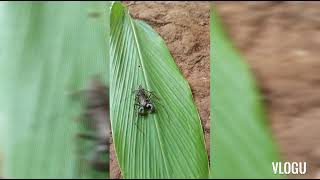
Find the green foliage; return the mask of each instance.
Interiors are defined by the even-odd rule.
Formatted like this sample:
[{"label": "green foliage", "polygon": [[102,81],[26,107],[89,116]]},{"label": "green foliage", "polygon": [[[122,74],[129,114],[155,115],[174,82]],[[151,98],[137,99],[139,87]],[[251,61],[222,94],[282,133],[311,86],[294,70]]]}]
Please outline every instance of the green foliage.
[{"label": "green foliage", "polygon": [[[181,73],[174,61],[161,37],[148,25],[142,21],[131,18],[126,8],[120,3],[115,3],[111,9],[110,21],[111,25],[110,35],[111,39],[110,50],[110,63],[111,67],[110,72],[111,122],[114,141],[116,151],[123,177],[128,178],[206,178],[208,175],[208,158],[205,148],[204,137],[198,113],[195,106],[190,88],[188,83]],[[139,85],[154,93],[158,98],[154,98],[156,112],[143,117],[139,116],[135,107],[135,94],[132,92],[137,89]]]},{"label": "green foliage", "polygon": [[108,178],[108,172],[98,174],[87,168],[81,169],[79,161],[78,148],[75,136],[79,131],[80,127],[75,120],[83,111],[81,101],[73,100],[68,94],[86,87],[88,79],[95,75],[99,75],[105,84],[109,84],[108,47],[108,19],[109,5],[105,2],[5,2],[0,4],[0,74],[0,113],[1,143],[4,153],[4,176],[10,178],[73,178],[77,177],[92,178]]},{"label": "green foliage", "polygon": [[253,76],[249,70],[243,59],[238,53],[224,33],[218,18],[214,11],[211,7],[211,23],[210,27],[211,35],[211,121],[211,178],[274,178],[278,176],[273,175],[272,166],[272,161],[278,161],[278,156],[277,151],[266,123],[266,116],[261,102],[261,98],[254,81]]}]

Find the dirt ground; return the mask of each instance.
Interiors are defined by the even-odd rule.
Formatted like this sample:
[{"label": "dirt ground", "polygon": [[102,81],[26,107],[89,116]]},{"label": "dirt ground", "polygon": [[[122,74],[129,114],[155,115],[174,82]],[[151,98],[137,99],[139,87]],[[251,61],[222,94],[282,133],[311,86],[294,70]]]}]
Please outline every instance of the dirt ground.
[{"label": "dirt ground", "polygon": [[[210,62],[209,58],[210,44],[209,22],[210,10],[210,4],[206,2],[144,2],[126,1],[126,3],[132,16],[135,18],[143,20],[153,27],[161,36],[165,41],[168,46],[170,51],[183,74],[190,84],[201,119],[205,132],[206,146],[209,153],[209,138],[210,124],[209,120],[210,110]],[[111,178],[120,178],[121,176],[116,160],[115,155],[114,148],[111,146],[111,161],[110,168]]]},{"label": "dirt ground", "polygon": [[215,4],[219,15],[220,15],[227,31],[230,35],[235,44],[245,56],[253,71],[256,76],[257,82],[266,98],[266,105],[272,129],[280,150],[283,160],[292,161],[307,161],[307,176],[293,176],[290,178],[320,178],[320,58],[320,2],[216,2]]}]

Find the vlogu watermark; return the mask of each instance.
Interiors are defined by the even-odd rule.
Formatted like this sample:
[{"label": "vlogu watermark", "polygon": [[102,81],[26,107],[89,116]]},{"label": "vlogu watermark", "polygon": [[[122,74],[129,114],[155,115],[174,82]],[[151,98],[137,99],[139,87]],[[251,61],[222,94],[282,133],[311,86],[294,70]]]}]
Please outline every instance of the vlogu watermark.
[{"label": "vlogu watermark", "polygon": [[306,174],[307,170],[307,163],[305,162],[272,162],[272,167],[274,175],[275,174],[284,175],[293,174],[297,174],[301,175],[302,174]]}]

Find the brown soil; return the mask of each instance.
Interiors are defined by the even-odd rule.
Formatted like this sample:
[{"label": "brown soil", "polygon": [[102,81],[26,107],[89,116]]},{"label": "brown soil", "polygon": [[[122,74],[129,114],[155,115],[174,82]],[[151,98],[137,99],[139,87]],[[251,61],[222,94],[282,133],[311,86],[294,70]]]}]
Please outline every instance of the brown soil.
[{"label": "brown soil", "polygon": [[307,175],[303,176],[292,176],[291,178],[299,177],[300,178],[320,178],[320,71],[320,2],[217,2],[215,4],[225,26],[235,44],[246,57],[257,79],[257,83],[261,87],[263,94],[267,99],[266,104],[272,129],[280,149],[283,160],[290,161],[305,161],[308,163],[307,168]]},{"label": "brown soil", "polygon": [[[209,153],[209,138],[210,124],[209,120],[210,110],[210,68],[209,53],[210,47],[209,24],[209,20],[210,4],[207,2],[139,2],[129,1],[124,3],[126,3],[132,16],[135,18],[143,20],[153,27],[161,36],[165,41],[168,46],[171,53],[186,79],[189,81],[202,122],[205,132],[206,146]],[[114,149],[112,146],[111,151],[111,166],[110,168],[111,178],[120,178],[121,176],[119,168],[116,161]]]}]

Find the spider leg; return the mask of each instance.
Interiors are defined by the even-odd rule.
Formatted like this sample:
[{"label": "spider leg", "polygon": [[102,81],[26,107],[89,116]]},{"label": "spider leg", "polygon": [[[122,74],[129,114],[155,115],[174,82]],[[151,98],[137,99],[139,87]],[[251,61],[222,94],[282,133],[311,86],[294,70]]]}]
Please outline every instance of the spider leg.
[{"label": "spider leg", "polygon": [[154,91],[152,91],[144,90],[146,91],[148,95],[147,95],[150,100],[153,96],[154,97],[158,100],[160,100],[160,98],[159,97],[155,95]]},{"label": "spider leg", "polygon": [[142,86],[140,85],[139,84],[138,89],[134,90],[132,90],[132,94],[134,92],[140,91],[138,90],[142,89]]},{"label": "spider leg", "polygon": [[138,96],[136,94],[135,99],[135,103],[138,103]]},{"label": "spider leg", "polygon": [[150,93],[150,96],[152,96],[156,98],[158,100],[160,100],[160,98],[153,93]]}]

